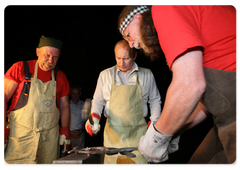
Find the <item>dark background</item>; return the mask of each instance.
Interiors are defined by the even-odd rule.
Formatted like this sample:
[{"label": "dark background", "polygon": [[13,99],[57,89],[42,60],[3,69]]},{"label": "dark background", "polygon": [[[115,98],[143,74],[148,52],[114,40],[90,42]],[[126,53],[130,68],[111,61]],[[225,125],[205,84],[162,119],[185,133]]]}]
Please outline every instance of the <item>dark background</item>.
[{"label": "dark background", "polygon": [[[114,53],[114,46],[122,37],[117,28],[117,23],[118,17],[124,6],[9,6],[5,8],[5,73],[12,64],[18,61],[37,59],[36,51],[41,35],[53,37],[59,39],[63,42],[63,47],[61,56],[58,61],[59,67],[66,75],[71,86],[76,84],[82,86],[83,90],[83,94],[82,99],[92,97],[96,86],[98,76],[101,71],[116,64]],[[139,55],[136,61],[139,66],[151,68],[154,73],[154,75],[159,77],[156,80],[159,85],[159,90],[163,92],[162,97],[171,80],[171,73],[167,66],[164,58],[161,59],[155,62],[151,62],[148,58],[140,54]]]},{"label": "dark background", "polygon": [[[4,74],[10,68],[12,64],[18,61],[37,59],[36,51],[41,35],[53,37],[59,39],[63,42],[63,47],[61,56],[58,61],[59,69],[65,73],[71,86],[81,86],[83,90],[82,100],[93,97],[94,92],[99,74],[103,70],[116,64],[113,50],[115,45],[122,37],[117,28],[117,23],[118,17],[124,6],[6,6],[4,13],[4,39],[5,45],[4,70]],[[194,128],[184,133],[181,138],[179,151],[171,155],[168,163],[186,163],[194,151],[208,131],[212,124],[211,117],[201,124]],[[172,75],[165,61],[164,55],[159,59],[152,62],[140,52],[136,60],[137,66],[150,68],[155,76],[156,82],[162,98],[163,106],[167,89],[171,81]],[[94,137],[86,136],[86,146],[102,146],[103,139],[102,135],[105,119],[103,115],[101,120],[102,128],[101,133]]]}]

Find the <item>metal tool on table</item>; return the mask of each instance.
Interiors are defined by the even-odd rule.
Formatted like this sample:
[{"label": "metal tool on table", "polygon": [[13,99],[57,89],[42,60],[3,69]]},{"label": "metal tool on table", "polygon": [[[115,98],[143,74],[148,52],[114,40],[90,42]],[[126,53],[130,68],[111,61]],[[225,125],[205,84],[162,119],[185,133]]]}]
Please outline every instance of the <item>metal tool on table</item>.
[{"label": "metal tool on table", "polygon": [[113,155],[119,153],[123,155],[125,155],[130,158],[132,158],[136,157],[136,155],[132,153],[131,152],[135,150],[139,150],[138,149],[137,147],[130,147],[118,148],[102,147],[93,147],[87,148],[89,147],[80,149],[78,147],[74,147],[71,151],[67,152],[70,154],[70,153],[87,154],[102,154]]},{"label": "metal tool on table", "polygon": [[91,116],[91,100],[93,99],[87,98],[85,101],[85,102],[82,109],[82,114],[87,116],[91,125],[93,125],[94,124]]}]

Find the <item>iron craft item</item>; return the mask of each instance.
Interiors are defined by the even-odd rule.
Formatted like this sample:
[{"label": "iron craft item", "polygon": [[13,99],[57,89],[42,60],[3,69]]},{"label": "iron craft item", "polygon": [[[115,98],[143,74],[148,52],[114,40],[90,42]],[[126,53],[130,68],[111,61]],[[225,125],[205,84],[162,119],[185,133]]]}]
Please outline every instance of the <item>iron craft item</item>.
[{"label": "iron craft item", "polygon": [[138,149],[137,147],[130,147],[118,148],[102,147],[90,147],[79,149],[78,147],[74,147],[72,150],[68,151],[69,155],[70,153],[87,154],[102,154],[113,155],[119,153],[123,155],[125,155],[130,158],[132,158],[136,157],[136,155],[132,153],[131,152],[135,150],[139,150]]}]

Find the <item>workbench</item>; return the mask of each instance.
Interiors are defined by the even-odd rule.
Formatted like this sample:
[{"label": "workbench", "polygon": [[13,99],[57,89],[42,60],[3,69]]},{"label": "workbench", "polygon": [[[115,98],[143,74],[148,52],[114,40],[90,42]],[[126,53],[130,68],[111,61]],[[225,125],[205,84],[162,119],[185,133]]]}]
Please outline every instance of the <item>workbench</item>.
[{"label": "workbench", "polygon": [[66,156],[53,161],[53,164],[103,164],[104,156],[106,154],[83,154],[73,153],[71,154]]}]

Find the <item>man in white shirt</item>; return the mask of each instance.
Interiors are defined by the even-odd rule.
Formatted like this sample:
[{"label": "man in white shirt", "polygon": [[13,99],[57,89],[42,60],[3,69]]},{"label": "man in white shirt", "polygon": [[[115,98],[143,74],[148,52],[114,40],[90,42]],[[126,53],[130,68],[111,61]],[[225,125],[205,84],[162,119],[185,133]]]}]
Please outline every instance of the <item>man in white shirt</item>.
[{"label": "man in white shirt", "polygon": [[71,146],[70,144],[71,149],[76,146],[77,146],[80,148],[84,148],[85,146],[85,132],[84,130],[85,122],[87,118],[86,116],[82,115],[82,110],[84,103],[81,99],[80,101],[80,96],[82,92],[80,87],[72,87],[71,90],[70,110],[71,111],[70,122],[70,128]]},{"label": "man in white shirt", "polygon": [[[151,114],[150,118],[151,122],[155,122],[159,118],[161,111],[161,98],[152,72],[148,69],[139,67],[134,61],[137,56],[137,52],[133,49],[130,48],[126,40],[120,40],[115,46],[114,52],[117,65],[102,71],[99,76],[92,102],[91,115],[94,122],[92,126],[88,120],[86,123],[86,130],[91,136],[97,134],[100,129],[99,123],[102,111],[104,107],[104,114],[107,118],[107,119],[104,131],[104,147],[137,147],[140,137],[144,135],[147,129],[147,124],[145,118],[148,114],[148,110],[147,103],[149,103],[150,113]],[[104,163],[147,163],[144,157],[139,154],[138,151],[134,151],[136,158],[128,158],[125,156],[119,155],[109,156],[105,155]]]}]

